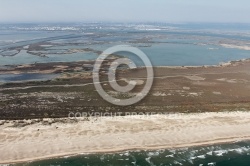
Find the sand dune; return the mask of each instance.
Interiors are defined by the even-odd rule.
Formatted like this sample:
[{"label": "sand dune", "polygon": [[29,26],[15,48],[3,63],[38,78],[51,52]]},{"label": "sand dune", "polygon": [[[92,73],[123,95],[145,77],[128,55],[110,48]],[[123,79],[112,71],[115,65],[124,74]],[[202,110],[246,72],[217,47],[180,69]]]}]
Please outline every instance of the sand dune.
[{"label": "sand dune", "polygon": [[221,112],[219,113],[177,114],[144,116],[137,116],[92,118],[88,121],[82,119],[76,123],[54,123],[50,125],[44,125],[40,122],[22,127],[13,127],[14,122],[5,123],[0,126],[0,163],[5,163],[25,161],[38,159],[82,153],[108,152],[137,149],[153,149],[183,147],[198,145],[218,143],[245,140],[250,138],[250,112]]}]

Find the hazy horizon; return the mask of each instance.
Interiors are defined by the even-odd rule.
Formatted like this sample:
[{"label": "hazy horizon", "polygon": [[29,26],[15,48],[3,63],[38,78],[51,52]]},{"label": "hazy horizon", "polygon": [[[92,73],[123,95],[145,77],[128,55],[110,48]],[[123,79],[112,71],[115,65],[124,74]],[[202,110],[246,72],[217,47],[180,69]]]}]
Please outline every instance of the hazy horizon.
[{"label": "hazy horizon", "polygon": [[25,0],[1,0],[0,13],[0,23],[51,23],[93,22],[124,22],[128,23],[133,22],[153,22],[176,23],[250,23],[249,17],[250,13],[249,6],[250,6],[250,2],[246,0],[232,1],[234,0],[222,0],[218,1],[214,0],[209,1],[203,0],[184,1],[180,0],[173,1],[169,0],[128,0],[124,1],[118,0],[96,0],[92,1],[88,0],[75,0],[71,1],[67,0],[45,0],[41,1]]}]

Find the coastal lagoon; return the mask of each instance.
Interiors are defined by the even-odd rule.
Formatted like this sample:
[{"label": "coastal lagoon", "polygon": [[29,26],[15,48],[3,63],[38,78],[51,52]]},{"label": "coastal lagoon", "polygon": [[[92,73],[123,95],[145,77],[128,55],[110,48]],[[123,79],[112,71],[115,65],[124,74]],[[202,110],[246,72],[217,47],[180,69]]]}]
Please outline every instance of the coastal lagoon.
[{"label": "coastal lagoon", "polygon": [[[230,24],[226,27],[222,25],[220,30],[215,29],[218,25],[214,25],[214,29],[212,25],[207,25],[212,29],[201,29],[206,25],[200,25],[200,29],[192,29],[188,29],[189,26],[178,25],[132,25],[115,25],[100,24],[94,25],[84,24],[72,26],[65,30],[63,25],[52,26],[20,25],[13,26],[9,25],[5,25],[0,28],[0,65],[15,65],[37,63],[60,62],[71,62],[85,60],[95,60],[101,52],[112,46],[119,45],[129,45],[140,48],[149,58],[154,66],[189,66],[218,65],[224,62],[250,58],[249,44],[250,38],[249,30],[241,29],[236,29]],[[34,48],[27,53],[29,45],[40,43],[39,48]],[[19,50],[20,52],[13,56],[6,54],[11,50]],[[87,51],[85,49],[92,49]],[[33,53],[36,55],[29,54]]]}]

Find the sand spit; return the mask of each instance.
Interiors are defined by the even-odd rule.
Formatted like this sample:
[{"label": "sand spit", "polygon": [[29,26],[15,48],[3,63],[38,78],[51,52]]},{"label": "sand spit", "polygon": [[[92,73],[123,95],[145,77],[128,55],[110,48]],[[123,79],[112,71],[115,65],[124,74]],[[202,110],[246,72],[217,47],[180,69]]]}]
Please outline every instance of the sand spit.
[{"label": "sand spit", "polygon": [[222,44],[220,45],[226,48],[233,48],[238,49],[245,50],[249,51],[250,50],[250,46],[248,45],[240,45],[226,44]]},{"label": "sand spit", "polygon": [[77,154],[82,153],[109,152],[138,149],[152,149],[171,148],[210,144],[246,140],[250,138],[250,112],[231,112],[209,113],[179,114],[140,116],[113,117],[85,118],[77,119],[77,122],[64,120],[51,123],[53,119],[46,119],[32,123],[35,120],[22,121],[25,125],[16,125],[18,121],[0,121],[0,163],[8,163],[26,161],[53,157]]}]

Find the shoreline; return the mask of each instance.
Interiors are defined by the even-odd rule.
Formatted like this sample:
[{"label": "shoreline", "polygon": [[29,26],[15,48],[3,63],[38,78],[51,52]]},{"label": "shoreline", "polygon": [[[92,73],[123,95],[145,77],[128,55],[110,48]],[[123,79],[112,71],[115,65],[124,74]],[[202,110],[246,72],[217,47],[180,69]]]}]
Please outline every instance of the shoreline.
[{"label": "shoreline", "polygon": [[248,137],[246,138],[240,139],[236,138],[232,138],[228,139],[211,141],[211,142],[198,143],[182,145],[171,147],[162,145],[162,146],[153,147],[141,148],[133,147],[135,148],[122,149],[106,150],[100,151],[102,150],[90,152],[80,152],[82,151],[71,153],[65,153],[47,156],[45,156],[41,158],[32,158],[23,160],[19,160],[14,162],[12,161],[7,161],[3,163],[1,161],[0,164],[19,164],[29,162],[41,161],[46,160],[63,158],[74,157],[85,155],[105,154],[110,154],[128,152],[144,151],[159,150],[172,150],[184,148],[196,147],[200,147],[212,145],[217,145],[228,144],[236,142],[250,141],[250,137]]},{"label": "shoreline", "polygon": [[[171,149],[218,144],[222,144],[234,142],[250,140],[250,112],[247,111],[243,112],[239,111],[237,112],[199,113],[185,114],[173,114],[162,116],[153,115],[147,118],[140,116],[117,117],[113,118],[112,117],[90,118],[89,122],[82,119],[76,123],[54,123],[50,125],[43,125],[37,123],[22,127],[10,127],[12,122],[1,126],[0,135],[3,136],[3,132],[7,131],[11,139],[1,140],[2,144],[0,150],[2,155],[0,158],[0,164],[6,164],[28,162],[38,160],[43,160],[68,156],[75,156],[87,154],[108,153],[114,153],[126,151],[148,150]],[[43,133],[36,138],[37,132]],[[78,134],[85,131],[89,131],[84,134]],[[72,141],[70,146],[66,142]],[[11,151],[10,149],[16,149],[16,152]],[[110,133],[106,132],[110,129]],[[89,141],[89,138],[94,139]],[[47,121],[51,119],[44,119]],[[21,139],[20,133],[23,138]],[[133,127],[137,125],[141,126]]]},{"label": "shoreline", "polygon": [[[91,64],[91,65],[95,63],[95,60],[84,60],[80,61],[70,62],[64,61],[60,62],[40,63],[23,64],[15,65],[10,65],[0,66],[0,75],[3,74],[3,75],[12,74],[14,75],[19,74],[55,74],[59,72],[59,73],[63,74],[63,72],[59,71],[63,69],[64,68],[61,68],[60,64],[65,64],[63,65],[70,64],[78,63],[81,64],[87,64],[87,65]],[[153,68],[158,68],[177,69],[189,69],[208,68],[220,68],[234,66],[238,66],[240,62],[242,64],[249,62],[250,62],[250,58],[244,59],[246,58],[243,59],[236,60],[225,62],[221,62],[218,64],[212,65],[208,65],[188,66],[153,66]],[[25,70],[26,68],[35,67],[37,64],[38,66],[47,65],[45,64],[52,65],[50,64],[55,64],[55,68],[47,70],[41,71],[39,71],[39,68],[34,70],[22,72],[17,70],[20,70],[18,69]],[[10,70],[7,68],[5,71],[4,67],[9,67],[13,67],[14,70]],[[137,69],[142,69],[148,67],[146,66],[142,66],[144,67],[138,66]],[[58,68],[56,67],[57,65],[58,67]]]},{"label": "shoreline", "polygon": [[[197,68],[215,68],[228,67],[232,66],[236,64],[237,67],[238,63],[245,63],[250,62],[250,58],[245,59],[245,58],[243,59],[236,60],[225,62],[220,62],[219,64],[215,65],[206,65],[190,66],[152,66],[155,68],[162,68],[177,69],[182,69]],[[140,68],[145,68],[146,67],[142,67]],[[139,68],[141,67],[137,67]]]}]

